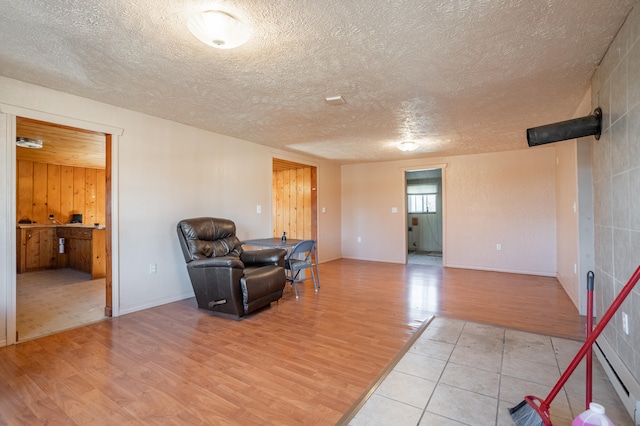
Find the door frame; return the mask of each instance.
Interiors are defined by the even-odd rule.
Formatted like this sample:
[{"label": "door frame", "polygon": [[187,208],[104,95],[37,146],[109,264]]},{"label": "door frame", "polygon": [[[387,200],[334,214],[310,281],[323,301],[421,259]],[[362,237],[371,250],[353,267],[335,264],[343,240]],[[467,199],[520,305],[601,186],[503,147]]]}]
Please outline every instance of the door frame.
[{"label": "door frame", "polygon": [[403,238],[404,242],[403,247],[404,264],[407,264],[408,256],[408,226],[407,189],[407,185],[406,172],[415,171],[441,169],[442,185],[442,266],[447,267],[446,257],[447,234],[446,195],[446,171],[447,163],[439,163],[437,164],[427,164],[418,166],[406,167],[401,168],[400,170],[402,178],[403,204]]},{"label": "door frame", "polygon": [[6,114],[6,132],[0,132],[0,146],[4,144],[6,148],[7,173],[5,190],[7,195],[6,208],[6,237],[4,247],[0,248],[0,253],[5,252],[7,257],[2,261],[7,265],[6,280],[6,346],[16,343],[16,193],[17,178],[16,173],[16,150],[14,141],[16,137],[16,117],[22,117],[55,124],[82,129],[105,134],[105,142],[107,146],[106,163],[106,222],[108,231],[106,241],[106,256],[107,270],[106,285],[107,293],[105,304],[111,303],[110,309],[105,308],[105,315],[110,316],[118,316],[119,312],[119,257],[118,248],[119,244],[118,235],[119,222],[118,213],[118,163],[111,160],[118,158],[119,137],[124,133],[123,129],[104,124],[86,121],[74,118],[66,117],[51,113],[0,103],[0,114]]}]

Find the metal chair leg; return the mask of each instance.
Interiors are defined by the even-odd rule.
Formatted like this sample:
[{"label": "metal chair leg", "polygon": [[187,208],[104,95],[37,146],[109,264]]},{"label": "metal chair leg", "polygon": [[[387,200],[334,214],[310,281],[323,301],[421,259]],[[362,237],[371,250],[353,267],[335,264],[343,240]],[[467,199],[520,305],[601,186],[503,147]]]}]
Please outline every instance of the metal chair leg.
[{"label": "metal chair leg", "polygon": [[300,272],[300,270],[297,270],[294,276],[292,270],[292,282],[296,299],[300,298],[299,297],[296,284],[298,276]]}]

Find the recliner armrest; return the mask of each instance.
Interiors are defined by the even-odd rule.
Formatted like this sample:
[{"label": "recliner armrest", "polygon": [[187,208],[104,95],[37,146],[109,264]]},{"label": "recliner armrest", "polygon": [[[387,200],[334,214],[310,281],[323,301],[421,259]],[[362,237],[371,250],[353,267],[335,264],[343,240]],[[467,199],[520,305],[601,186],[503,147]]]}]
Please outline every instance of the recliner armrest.
[{"label": "recliner armrest", "polygon": [[193,260],[187,265],[192,268],[224,267],[236,268],[243,269],[244,265],[242,261],[237,257],[233,256],[224,256],[220,257],[214,257],[198,260]]},{"label": "recliner armrest", "polygon": [[243,251],[240,256],[240,258],[245,265],[257,266],[258,265],[265,265],[284,266],[284,259],[287,252],[283,249],[273,248],[267,248],[269,249]]}]

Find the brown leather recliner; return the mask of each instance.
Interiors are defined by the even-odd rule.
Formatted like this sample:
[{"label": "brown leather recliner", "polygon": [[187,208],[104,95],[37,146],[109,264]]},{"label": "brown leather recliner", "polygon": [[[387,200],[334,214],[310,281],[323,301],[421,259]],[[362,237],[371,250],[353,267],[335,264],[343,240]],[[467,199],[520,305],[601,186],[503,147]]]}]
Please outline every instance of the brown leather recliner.
[{"label": "brown leather recliner", "polygon": [[282,297],[286,281],[284,269],[284,259],[286,251],[282,249],[269,249],[250,251],[244,251],[236,233],[235,224],[231,220],[207,217],[181,220],[177,226],[178,238],[187,264],[187,268],[199,308],[205,309],[219,314],[238,318],[266,306]]}]

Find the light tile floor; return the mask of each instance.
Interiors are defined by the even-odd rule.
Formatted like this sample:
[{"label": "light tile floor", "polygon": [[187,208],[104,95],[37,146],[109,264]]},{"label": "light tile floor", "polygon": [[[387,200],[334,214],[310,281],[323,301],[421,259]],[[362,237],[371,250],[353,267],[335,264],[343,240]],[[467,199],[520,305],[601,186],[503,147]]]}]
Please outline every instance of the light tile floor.
[{"label": "light tile floor", "polygon": [[[349,425],[420,425],[469,425],[473,426],[492,425],[513,425],[507,409],[522,401],[524,396],[534,394],[544,400],[580,348],[581,342],[450,319],[435,318],[350,421]],[[585,409],[585,369],[583,360],[551,405],[551,415],[554,426],[571,425],[571,420]],[[598,361],[593,357],[593,400],[605,406],[608,416],[618,425],[633,426],[633,422],[622,405]]]},{"label": "light tile floor", "polygon": [[423,251],[408,251],[407,264],[414,264],[429,265],[438,266],[442,267],[443,262],[442,261],[442,256],[430,255]]},{"label": "light tile floor", "polygon": [[105,295],[105,279],[91,280],[90,274],[68,269],[47,270],[24,273],[16,275],[16,303],[17,307],[16,326],[20,342],[98,321],[104,319]]}]

